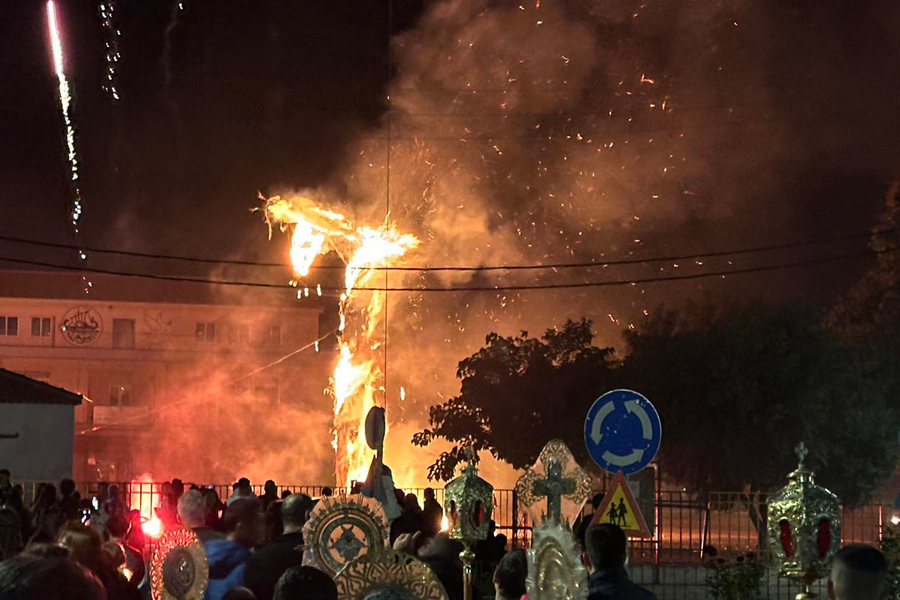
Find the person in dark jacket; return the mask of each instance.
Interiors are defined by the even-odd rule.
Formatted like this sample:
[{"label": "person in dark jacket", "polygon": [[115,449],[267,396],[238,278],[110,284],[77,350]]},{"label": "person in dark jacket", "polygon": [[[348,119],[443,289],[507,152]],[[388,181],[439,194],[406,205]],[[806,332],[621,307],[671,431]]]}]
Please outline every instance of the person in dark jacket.
[{"label": "person in dark jacket", "polygon": [[303,494],[293,494],[282,502],[281,511],[284,533],[259,550],[248,560],[245,571],[244,583],[256,596],[258,600],[272,600],[277,581],[289,568],[302,565],[304,545],[302,530],[314,506],[313,499]]},{"label": "person in dark jacket", "polygon": [[655,595],[648,590],[630,581],[625,568],[627,549],[627,539],[623,530],[617,526],[609,523],[602,523],[589,526],[585,538],[585,547],[591,567],[589,582],[588,600],[656,600]]},{"label": "person in dark jacket", "polygon": [[209,584],[203,600],[221,600],[228,591],[243,584],[246,562],[250,558],[252,549],[262,541],[264,534],[264,517],[260,501],[256,497],[236,498],[226,509],[223,521],[227,536],[223,539],[212,539],[203,544],[206,551],[209,565]]}]

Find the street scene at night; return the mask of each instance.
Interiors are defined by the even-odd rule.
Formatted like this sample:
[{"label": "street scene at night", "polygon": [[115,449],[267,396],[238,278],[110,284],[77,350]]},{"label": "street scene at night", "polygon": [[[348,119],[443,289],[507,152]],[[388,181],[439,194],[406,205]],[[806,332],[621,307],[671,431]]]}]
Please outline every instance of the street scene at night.
[{"label": "street scene at night", "polygon": [[900,97],[900,8],[890,1],[724,0],[361,0],[349,3],[272,0],[6,0],[0,7],[0,513],[0,600],[900,600]]}]

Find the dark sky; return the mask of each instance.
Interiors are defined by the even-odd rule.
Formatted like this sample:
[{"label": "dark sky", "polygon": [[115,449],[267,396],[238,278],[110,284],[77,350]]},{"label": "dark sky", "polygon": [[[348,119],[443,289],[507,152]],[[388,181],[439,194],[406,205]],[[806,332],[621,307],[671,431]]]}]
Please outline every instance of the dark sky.
[{"label": "dark sky", "polygon": [[[60,4],[68,74],[73,85],[85,208],[82,240],[89,245],[210,256],[281,259],[284,246],[267,243],[260,215],[249,213],[257,194],[332,182],[347,160],[346,150],[361,133],[379,128],[388,80],[388,8],[386,0],[343,2],[296,2],[287,0],[185,1],[183,12],[167,0],[118,0],[117,5],[121,40],[117,84],[122,100],[113,103],[102,90],[104,34],[94,2],[62,0]],[[729,188],[724,210],[709,210],[719,200],[708,194],[690,209],[691,216],[666,227],[662,218],[646,220],[656,242],[642,249],[650,256],[697,248],[697,242],[749,245],[864,231],[873,226],[887,183],[897,176],[900,109],[896,91],[900,69],[896,10],[889,1],[823,2],[769,0],[735,4],[733,27],[725,3],[716,3],[716,20],[701,51],[729,66],[710,95],[704,88],[713,76],[689,71],[684,48],[666,34],[666,19],[708,10],[688,1],[651,3],[644,17],[659,33],[635,34],[629,11],[643,4],[598,2],[570,12],[596,24],[594,31],[604,52],[634,44],[642,61],[655,66],[675,94],[695,102],[702,93],[709,108],[695,107],[689,122],[702,132],[704,116],[736,110],[728,131],[749,132],[747,140],[724,134],[692,147],[703,166],[703,189]],[[65,216],[70,197],[62,129],[47,43],[44,3],[31,0],[5,0],[0,7],[0,48],[3,70],[0,98],[0,234],[71,242]],[[858,261],[823,271],[785,275],[759,287],[795,285],[800,281],[816,294],[831,294],[853,280],[863,266]],[[394,33],[415,29],[424,10],[415,0],[393,1]],[[26,247],[0,243],[0,255],[51,256],[58,262],[71,262],[71,254],[45,254]],[[778,147],[765,162],[767,138],[752,131],[770,127],[778,133]],[[733,167],[751,153],[759,169]],[[740,194],[764,181],[764,193]],[[696,79],[695,92],[678,88]],[[485,1],[486,10],[503,4]]]}]

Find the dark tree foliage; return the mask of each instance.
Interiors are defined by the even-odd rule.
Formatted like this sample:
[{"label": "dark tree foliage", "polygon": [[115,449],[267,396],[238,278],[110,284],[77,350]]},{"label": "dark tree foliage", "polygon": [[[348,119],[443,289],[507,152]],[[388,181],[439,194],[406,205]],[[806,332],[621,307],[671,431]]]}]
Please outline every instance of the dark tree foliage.
[{"label": "dark tree foliage", "polygon": [[583,417],[597,396],[611,387],[616,367],[612,349],[594,347],[590,321],[568,322],[561,328],[548,330],[540,339],[528,337],[527,331],[515,337],[502,337],[494,332],[487,336],[485,347],[459,363],[457,375],[461,380],[461,394],[429,409],[429,428],[414,435],[413,443],[424,447],[436,438],[444,438],[456,444],[449,452],[443,452],[429,469],[429,479],[449,480],[461,458],[463,446],[471,445],[478,451],[485,450],[519,468],[533,464],[546,441],[559,437],[569,445],[582,465],[590,464],[582,439]]},{"label": "dark tree foliage", "polygon": [[803,440],[810,449],[809,463],[816,469],[819,481],[837,493],[847,505],[866,502],[896,467],[900,453],[896,438],[900,424],[900,403],[896,396],[900,372],[868,345],[850,343],[817,322],[812,311],[755,304],[719,312],[709,308],[678,313],[659,311],[637,330],[624,332],[628,353],[624,362],[616,362],[610,349],[593,347],[589,321],[569,322],[559,330],[550,330],[541,338],[489,336],[485,347],[459,364],[461,394],[431,409],[429,428],[415,435],[413,442],[423,446],[440,437],[457,444],[430,467],[429,478],[449,479],[465,445],[471,444],[521,468],[532,463],[545,443],[556,436],[565,440],[583,466],[591,465],[583,441],[583,419],[591,403],[603,392],[624,386],[644,393],[654,402],[662,417],[664,434],[659,460],[664,477],[695,491],[775,490],[786,482],[786,474],[796,466],[795,446]]},{"label": "dark tree foliage", "polygon": [[664,434],[660,463],[664,474],[690,489],[731,491],[746,487],[767,492],[782,485],[797,461],[793,449],[800,440],[810,448],[809,464],[816,469],[819,482],[835,491],[847,505],[867,501],[898,465],[897,433],[900,426],[900,403],[892,394],[891,377],[880,370],[865,348],[843,344],[836,334],[818,325],[810,310],[753,305],[716,314],[711,309],[692,317],[661,311],[638,332],[625,332],[629,352],[624,375],[629,382],[653,399],[663,418]]}]

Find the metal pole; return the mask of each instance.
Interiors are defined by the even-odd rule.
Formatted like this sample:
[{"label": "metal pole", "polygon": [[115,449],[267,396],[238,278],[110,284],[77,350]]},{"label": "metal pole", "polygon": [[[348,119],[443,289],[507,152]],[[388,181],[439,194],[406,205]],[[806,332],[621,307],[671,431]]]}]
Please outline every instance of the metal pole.
[{"label": "metal pole", "polygon": [[[512,493],[512,548],[516,548],[518,543],[518,505],[517,492],[513,488]],[[523,541],[523,548],[525,545]]]},{"label": "metal pole", "polygon": [[464,546],[464,550],[460,553],[460,557],[463,563],[464,571],[464,600],[472,600],[473,596],[472,586],[473,574],[472,564],[476,555],[471,548],[471,542],[463,541]]}]

